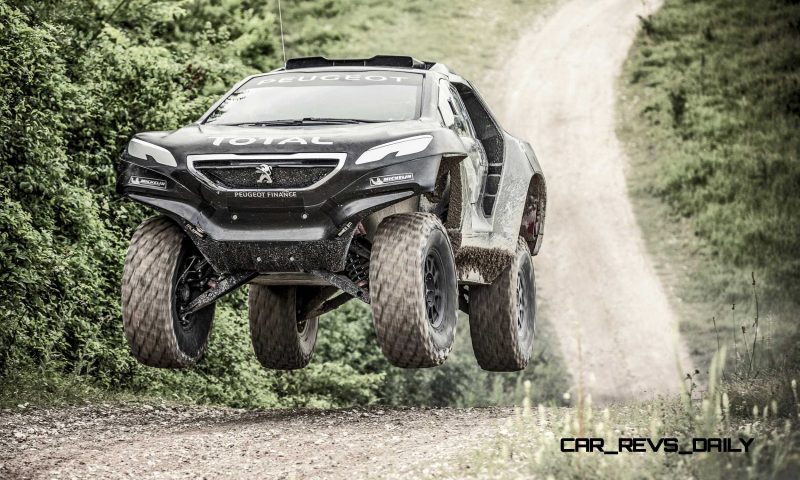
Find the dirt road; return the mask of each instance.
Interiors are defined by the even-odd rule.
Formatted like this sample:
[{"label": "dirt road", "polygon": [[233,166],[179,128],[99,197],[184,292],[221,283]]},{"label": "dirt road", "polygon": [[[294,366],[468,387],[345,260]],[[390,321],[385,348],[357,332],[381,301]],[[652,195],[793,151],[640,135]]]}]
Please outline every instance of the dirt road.
[{"label": "dirt road", "polygon": [[409,472],[464,470],[467,466],[458,464],[464,453],[475,449],[495,435],[502,420],[513,413],[507,409],[456,410],[452,409],[381,409],[243,411],[234,409],[132,404],[124,405],[114,404],[62,409],[37,410],[33,412],[0,412],[0,478],[79,478],[83,479],[132,478],[348,478],[410,478]]},{"label": "dirt road", "polygon": [[[549,198],[545,245],[535,261],[539,291],[574,378],[581,381],[596,401],[632,399],[676,390],[680,376],[676,359],[687,357],[677,338],[676,321],[647,256],[626,194],[624,174],[625,159],[614,132],[614,81],[637,28],[637,16],[657,7],[637,0],[569,0],[524,36],[510,55],[507,66],[495,80],[504,90],[499,117],[511,132],[532,140],[547,175]],[[220,478],[310,478],[415,477],[408,472],[464,471],[466,454],[494,437],[509,409],[449,410],[244,411],[214,408],[135,405],[98,405],[60,410],[19,410],[0,412],[0,478]]]},{"label": "dirt road", "polygon": [[579,0],[566,2],[536,30],[522,37],[498,80],[504,91],[500,119],[509,131],[531,140],[547,177],[548,203],[544,245],[535,262],[537,286],[549,320],[553,323],[576,386],[580,381],[597,402],[640,398],[677,391],[682,372],[689,371],[688,355],[678,339],[677,322],[645,250],[627,194],[624,173],[626,159],[615,133],[615,82],[638,27],[638,16],[654,11],[660,2],[649,0]]}]

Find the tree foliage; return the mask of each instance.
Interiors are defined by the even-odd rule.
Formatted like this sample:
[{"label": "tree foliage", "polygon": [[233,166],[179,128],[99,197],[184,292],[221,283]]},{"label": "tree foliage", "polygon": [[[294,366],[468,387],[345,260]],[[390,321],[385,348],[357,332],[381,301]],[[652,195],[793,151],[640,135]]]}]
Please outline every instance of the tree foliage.
[{"label": "tree foliage", "polygon": [[[265,373],[252,358],[241,308],[233,310],[236,298],[220,309],[208,360],[190,372],[153,371],[140,367],[129,357],[121,329],[119,303],[120,274],[130,232],[149,213],[135,204],[121,201],[113,191],[116,158],[130,136],[137,131],[173,129],[194,119],[236,80],[257,71],[272,69],[279,64],[274,2],[267,0],[94,1],[68,0],[43,2],[0,2],[0,136],[0,288],[0,380],[37,370],[49,378],[83,378],[102,388],[123,389],[207,402],[253,405],[370,403],[375,400],[381,373],[358,373],[344,360],[321,361],[300,374]],[[304,1],[297,4],[305,9],[323,8],[322,2],[341,9],[345,3]],[[312,35],[309,44],[324,42],[324,36]]]},{"label": "tree foliage", "polygon": [[[441,369],[409,372],[389,367],[377,345],[367,307],[351,303],[323,318],[315,357],[310,366],[294,373],[262,370],[252,352],[247,326],[245,292],[235,294],[218,307],[209,350],[197,367],[179,372],[144,368],[131,359],[123,336],[119,303],[120,279],[127,244],[133,230],[150,212],[134,203],[122,201],[114,192],[116,158],[133,133],[150,130],[170,130],[195,120],[224,91],[246,75],[275,68],[282,63],[276,0],[0,0],[0,303],[0,401],[9,401],[29,384],[60,397],[67,388],[88,388],[234,406],[337,406],[372,403],[445,405],[503,402],[502,390],[515,388],[519,382],[516,374],[494,377],[481,373],[472,357],[465,330],[461,333],[462,352]],[[347,0],[296,0],[284,3],[283,21],[293,26],[284,39],[293,56],[342,51],[351,31],[364,31],[369,13],[354,9],[379,8],[381,22],[390,23],[395,17],[380,1],[372,0],[363,7]],[[397,7],[407,15],[420,15],[429,0],[414,0]],[[462,8],[445,0],[434,0],[439,11]],[[356,26],[334,28],[350,17]]]}]

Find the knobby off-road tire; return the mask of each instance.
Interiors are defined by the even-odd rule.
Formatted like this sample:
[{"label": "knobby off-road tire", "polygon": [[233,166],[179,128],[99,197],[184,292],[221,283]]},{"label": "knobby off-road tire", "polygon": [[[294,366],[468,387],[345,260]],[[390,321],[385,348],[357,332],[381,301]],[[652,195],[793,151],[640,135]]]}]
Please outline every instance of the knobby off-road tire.
[{"label": "knobby off-road tire", "polygon": [[381,222],[374,237],[370,263],[370,292],[374,322],[378,341],[385,356],[392,365],[405,368],[423,368],[442,364],[450,352],[455,334],[457,302],[457,282],[452,248],[443,226],[435,215],[422,213],[408,213],[389,216]]},{"label": "knobby off-road tire", "polygon": [[204,354],[210,333],[215,310],[214,303],[182,320],[179,316],[176,289],[187,255],[199,255],[194,246],[179,226],[166,217],[158,216],[144,221],[133,234],[125,261],[122,282],[122,313],[125,334],[133,356],[140,362],[148,366],[166,368],[183,368],[195,364]]},{"label": "knobby off-road tire", "polygon": [[469,291],[470,327],[473,349],[478,363],[485,371],[517,371],[527,367],[534,342],[536,309],[535,300],[535,276],[530,254],[524,238],[520,237],[517,246],[514,260],[491,285],[481,286],[471,286]]},{"label": "knobby off-road tire", "polygon": [[251,284],[249,292],[249,317],[252,343],[258,360],[265,368],[287,370],[299,369],[307,366],[313,355],[318,329],[318,316],[299,322],[297,318],[298,306],[297,287],[282,287]]}]

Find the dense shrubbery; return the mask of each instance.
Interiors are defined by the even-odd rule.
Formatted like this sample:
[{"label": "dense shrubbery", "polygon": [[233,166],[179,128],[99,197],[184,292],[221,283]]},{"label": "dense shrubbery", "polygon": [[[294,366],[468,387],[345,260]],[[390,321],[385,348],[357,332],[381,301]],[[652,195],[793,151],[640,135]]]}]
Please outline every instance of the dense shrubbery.
[{"label": "dense shrubbery", "polygon": [[[69,389],[80,399],[89,388],[238,406],[346,405],[379,402],[442,405],[507,401],[502,392],[516,388],[518,375],[490,376],[480,372],[469,352],[466,330],[459,336],[463,352],[441,369],[408,373],[388,367],[375,342],[368,310],[362,305],[348,305],[323,319],[316,358],[308,368],[295,373],[264,371],[255,360],[248,335],[245,295],[242,291],[219,307],[208,354],[195,369],[178,372],[142,368],[130,357],[122,334],[119,306],[119,283],[124,255],[132,229],[150,213],[133,203],[121,201],[113,192],[115,159],[133,132],[172,129],[196,119],[227,88],[245,75],[274,68],[281,62],[275,1],[190,0],[162,1],[113,0],[0,1],[0,292],[0,402],[50,393],[58,399]],[[364,30],[369,8],[380,9],[380,22],[392,20],[378,0],[360,5],[344,0],[299,0],[285,3],[284,20],[293,27],[286,44],[294,55],[343,50],[350,31]],[[396,8],[405,16],[422,13],[416,0]],[[546,380],[555,392],[564,387],[557,372]],[[554,371],[540,361],[527,375]],[[447,1],[437,0],[438,8],[452,8]]]},{"label": "dense shrubbery", "polygon": [[659,175],[650,188],[669,202],[676,212],[691,218],[698,234],[707,239],[722,261],[768,274],[772,285],[796,298],[800,290],[800,135],[800,6],[795,1],[769,0],[742,2],[734,0],[677,0],[668,2],[658,13],[643,21],[644,28],[631,63],[629,79],[647,100],[641,114],[654,129],[667,134],[670,147]]},{"label": "dense shrubbery", "polygon": [[[273,2],[252,2],[244,10],[239,2],[98,2],[95,9],[81,2],[65,1],[39,5],[0,3],[2,99],[0,162],[2,169],[0,223],[3,297],[0,306],[0,376],[9,383],[32,382],[31,372],[40,372],[39,381],[58,390],[63,377],[97,386],[194,401],[224,403],[240,406],[365,404],[377,400],[386,367],[375,344],[363,341],[370,322],[365,310],[353,306],[331,316],[332,338],[323,333],[318,358],[308,369],[294,373],[266,372],[255,362],[249,345],[242,293],[219,309],[210,353],[197,369],[179,373],[142,368],[131,359],[120,330],[118,284],[124,254],[131,231],[148,213],[132,203],[120,201],[113,192],[115,157],[133,132],[175,128],[196,118],[221,93],[242,76],[279,65]],[[337,14],[344,8],[344,1],[301,2],[293,15]],[[332,39],[328,34],[295,35],[295,41],[313,49]],[[336,345],[345,342],[347,355]]]},{"label": "dense shrubbery", "polygon": [[[0,378],[35,370],[56,378],[65,375],[90,378],[100,387],[131,387],[149,374],[136,366],[128,356],[119,326],[118,287],[121,265],[130,231],[146,214],[140,207],[119,200],[113,193],[115,159],[128,137],[136,131],[174,128],[197,117],[216,95],[235,79],[266,65],[264,58],[276,63],[273,32],[262,25],[274,25],[268,14],[254,9],[241,11],[237,1],[214,7],[211,2],[147,2],[100,2],[0,3],[0,68],[2,99],[0,162],[0,260],[3,295],[0,304]],[[225,326],[228,315],[223,312],[217,340],[233,341]],[[242,30],[230,33],[223,24],[235,15]],[[202,29],[194,32],[192,23],[206,17]],[[159,376],[166,385],[169,374]]]}]

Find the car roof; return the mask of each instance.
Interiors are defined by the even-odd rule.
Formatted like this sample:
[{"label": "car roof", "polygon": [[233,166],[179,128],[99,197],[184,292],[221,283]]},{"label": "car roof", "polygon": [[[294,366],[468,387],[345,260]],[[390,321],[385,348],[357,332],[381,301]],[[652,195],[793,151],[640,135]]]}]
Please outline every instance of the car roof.
[{"label": "car roof", "polygon": [[336,69],[340,70],[344,67],[349,68],[363,69],[374,68],[407,71],[430,71],[445,75],[451,74],[448,68],[440,63],[428,61],[422,61],[409,56],[385,55],[377,55],[369,58],[343,59],[331,59],[321,56],[292,58],[286,61],[285,66],[275,71],[331,69]]},{"label": "car roof", "polygon": [[421,61],[409,56],[385,55],[378,55],[368,58],[344,59],[331,59],[321,56],[303,57],[288,59],[285,64],[285,70],[312,68],[340,67],[345,66],[356,67],[360,66],[367,67],[380,67],[428,70],[436,64],[437,62]]}]

